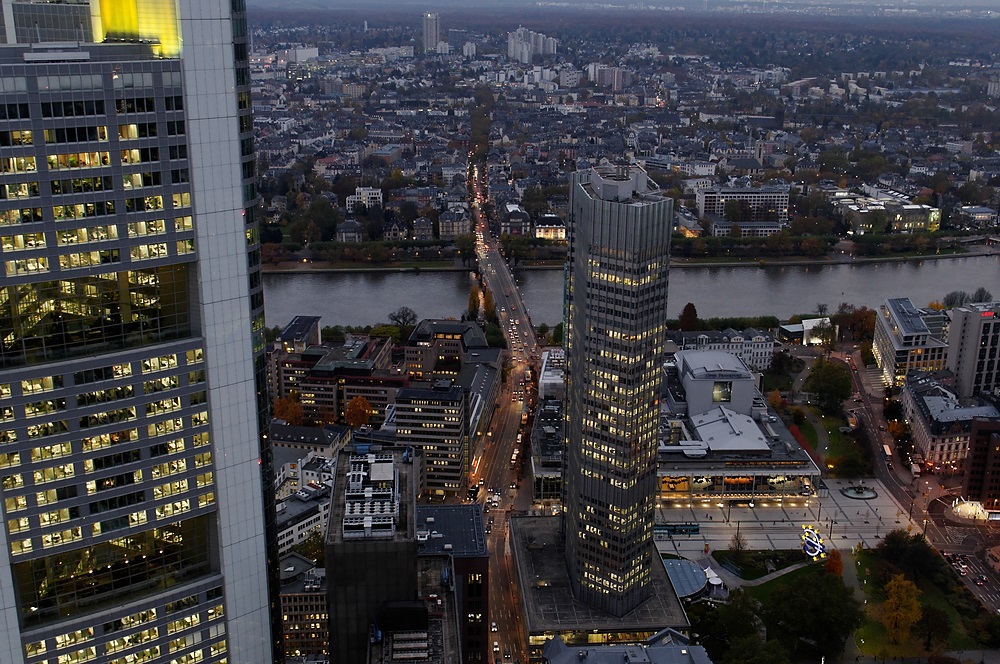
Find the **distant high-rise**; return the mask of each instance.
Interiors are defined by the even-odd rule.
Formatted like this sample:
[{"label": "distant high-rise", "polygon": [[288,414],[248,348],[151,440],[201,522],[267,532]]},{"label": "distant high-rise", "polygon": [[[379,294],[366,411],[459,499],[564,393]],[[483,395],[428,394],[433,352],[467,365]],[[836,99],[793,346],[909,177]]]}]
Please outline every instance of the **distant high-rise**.
[{"label": "distant high-rise", "polygon": [[575,597],[616,616],[623,616],[649,597],[659,416],[658,395],[666,335],[669,250],[672,219],[672,199],[662,196],[640,167],[605,167],[573,173],[570,185],[569,249],[565,301],[566,347],[566,415],[565,526],[567,565]]},{"label": "distant high-rise", "polygon": [[261,427],[267,413],[262,297],[244,0],[80,0],[65,3],[0,0],[0,96],[0,251],[5,272],[0,288],[0,460],[4,514],[0,558],[0,661],[33,664],[61,662],[271,662],[280,645],[276,585],[270,585],[267,530],[274,528],[270,452]]},{"label": "distant high-rise", "polygon": [[440,39],[440,26],[439,15],[436,13],[423,13],[423,49],[424,53],[435,53]]}]

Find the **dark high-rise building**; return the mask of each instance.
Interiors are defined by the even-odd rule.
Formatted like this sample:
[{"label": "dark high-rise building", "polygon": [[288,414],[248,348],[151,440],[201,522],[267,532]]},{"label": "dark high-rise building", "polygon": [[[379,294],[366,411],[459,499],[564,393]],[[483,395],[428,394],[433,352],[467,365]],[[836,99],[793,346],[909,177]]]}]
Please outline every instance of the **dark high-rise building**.
[{"label": "dark high-rise building", "polygon": [[570,186],[569,249],[565,301],[566,349],[566,455],[564,519],[567,565],[575,597],[618,617],[629,612],[649,597],[659,412],[657,397],[661,380],[667,317],[667,285],[673,200],[663,196],[639,167],[606,167],[573,173]]},{"label": "dark high-rise building", "polygon": [[965,463],[965,480],[962,493],[967,500],[978,501],[989,514],[1000,514],[1000,420],[990,419],[974,419],[972,426],[969,447],[969,453]]},{"label": "dark high-rise building", "polygon": [[60,3],[4,0],[0,2],[0,251],[5,276],[0,283],[0,460],[5,521],[0,532],[0,615],[5,628],[0,639],[0,661],[35,664],[59,662],[271,662],[280,645],[276,585],[267,570],[276,570],[271,459],[263,428],[267,414],[263,319],[245,10],[243,0],[81,0]]}]

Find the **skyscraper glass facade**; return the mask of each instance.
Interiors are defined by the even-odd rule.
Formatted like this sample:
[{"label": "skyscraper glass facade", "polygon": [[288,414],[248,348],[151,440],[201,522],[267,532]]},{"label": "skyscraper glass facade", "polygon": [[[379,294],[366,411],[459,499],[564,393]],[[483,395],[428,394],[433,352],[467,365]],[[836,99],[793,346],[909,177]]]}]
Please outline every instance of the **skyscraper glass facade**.
[{"label": "skyscraper glass facade", "polygon": [[263,429],[267,414],[257,209],[245,19],[243,0],[105,0],[62,4],[1,1],[6,45],[0,47],[0,355],[0,454],[4,523],[0,539],[0,613],[9,627],[0,638],[0,662],[269,662],[280,630],[273,630],[266,530],[273,527],[273,501],[262,497],[270,486],[270,455]]},{"label": "skyscraper glass facade", "polygon": [[569,251],[565,300],[566,350],[566,411],[565,528],[567,563],[575,597],[611,614],[623,617],[647,598],[649,591],[659,412],[658,404],[667,317],[667,284],[673,200],[661,196],[642,169],[635,167],[609,167],[573,173],[570,185]]}]

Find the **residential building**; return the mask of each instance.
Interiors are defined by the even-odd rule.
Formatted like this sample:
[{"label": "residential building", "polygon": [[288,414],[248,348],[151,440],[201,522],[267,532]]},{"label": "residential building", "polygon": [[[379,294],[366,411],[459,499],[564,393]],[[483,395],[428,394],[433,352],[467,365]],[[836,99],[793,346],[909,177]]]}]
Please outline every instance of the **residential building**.
[{"label": "residential building", "polygon": [[565,301],[566,341],[566,503],[565,518],[566,560],[574,597],[613,615],[624,616],[650,596],[653,512],[655,488],[659,380],[667,327],[667,285],[673,200],[663,196],[640,167],[593,168],[572,173],[570,188],[569,246]]},{"label": "residential building", "polygon": [[774,340],[772,335],[768,332],[750,328],[740,331],[729,328],[721,331],[708,331],[672,332],[667,336],[675,342],[680,350],[717,350],[736,355],[750,368],[757,371],[766,371],[771,365],[774,353]]},{"label": "residential building", "polygon": [[5,528],[0,529],[0,618],[6,627],[0,640],[0,662],[111,661],[269,662],[282,657],[278,593],[271,450],[265,432],[267,409],[258,223],[245,9],[242,0],[186,0],[56,3],[3,1],[6,38],[1,50],[5,111],[0,134],[35,137],[4,149],[4,157],[32,164],[31,171],[2,174],[3,187],[32,192],[31,202],[9,197],[0,201],[5,277],[0,288],[0,395]]},{"label": "residential building", "polygon": [[355,193],[346,197],[346,208],[349,212],[353,212],[356,206],[360,205],[366,208],[383,207],[383,193],[381,189],[370,187],[357,187]]},{"label": "residential building", "polygon": [[349,219],[337,225],[336,236],[338,242],[345,243],[362,243],[365,239],[365,234],[362,225],[357,221],[353,219]]},{"label": "residential building", "polygon": [[277,503],[278,548],[281,555],[287,554],[292,547],[303,542],[313,534],[325,532],[330,504],[330,488],[335,467],[329,460],[323,459],[332,476],[325,483],[303,482],[301,476],[299,480],[301,488]]},{"label": "residential building", "polygon": [[434,239],[433,228],[433,223],[428,217],[418,217],[413,224],[413,239],[420,241],[428,241]]},{"label": "residential building", "polygon": [[946,471],[959,472],[964,469],[969,450],[972,425],[976,418],[995,419],[1000,418],[1000,412],[992,405],[981,403],[963,405],[955,393],[949,390],[930,375],[922,372],[914,372],[907,376],[901,395],[901,401],[908,425],[912,434],[914,451],[922,456],[926,465],[925,470],[941,473]]},{"label": "residential building", "polygon": [[959,399],[966,399],[982,393],[994,393],[1000,386],[1000,300],[991,302],[974,303],[956,307],[949,311],[947,362],[948,369],[954,373],[956,389]]},{"label": "residential building", "polygon": [[439,238],[443,240],[453,240],[461,235],[466,235],[471,233],[471,223],[467,214],[461,211],[447,211],[440,214],[438,221],[439,234]]},{"label": "residential building", "polygon": [[442,498],[458,494],[467,480],[470,465],[468,397],[465,390],[448,380],[439,380],[429,389],[410,387],[399,390],[396,395],[395,411],[396,419],[396,441],[399,446],[410,446],[419,453],[420,467],[416,495]]},{"label": "residential building", "polygon": [[519,26],[515,31],[508,33],[508,59],[525,64],[530,64],[535,55],[546,56],[556,54],[558,47],[558,40]]},{"label": "residential building", "polygon": [[749,216],[744,216],[741,220],[750,222],[769,221],[785,224],[789,217],[789,188],[784,186],[764,186],[760,187],[714,187],[700,188],[696,190],[696,200],[699,218],[704,218],[708,215],[726,218],[726,202],[737,201]]},{"label": "residential building", "polygon": [[889,298],[878,308],[873,346],[873,352],[886,384],[901,387],[907,374],[914,370],[932,372],[945,368],[948,345],[937,336],[932,335],[931,327],[941,329],[945,314],[931,309],[916,309],[908,298]]},{"label": "residential building", "polygon": [[422,44],[424,53],[436,53],[438,44],[441,40],[440,19],[438,13],[423,13],[422,22]]}]

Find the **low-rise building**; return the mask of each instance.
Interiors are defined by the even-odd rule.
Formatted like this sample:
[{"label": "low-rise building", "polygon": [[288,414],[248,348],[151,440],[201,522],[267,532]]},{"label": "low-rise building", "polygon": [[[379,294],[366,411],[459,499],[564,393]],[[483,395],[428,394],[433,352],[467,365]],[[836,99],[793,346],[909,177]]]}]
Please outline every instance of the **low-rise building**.
[{"label": "low-rise building", "polygon": [[699,217],[704,218],[711,214],[724,219],[727,203],[734,201],[744,204],[751,216],[746,221],[756,222],[761,221],[775,221],[781,224],[788,223],[789,205],[789,188],[781,186],[764,186],[760,187],[717,187],[699,188],[696,192],[696,199]]},{"label": "low-rise building", "polygon": [[541,365],[538,380],[538,395],[540,400],[552,399],[561,400],[565,398],[565,373],[566,361],[565,350],[560,347],[546,349],[542,354]]},{"label": "low-rise building", "polygon": [[330,501],[330,482],[323,484],[307,484],[290,496],[276,505],[278,554],[286,554],[293,546],[302,542],[315,532],[323,532],[326,527]]},{"label": "low-rise building", "polygon": [[380,188],[368,187],[357,187],[354,194],[347,196],[346,201],[346,209],[352,213],[357,205],[367,208],[383,207],[383,193]]},{"label": "low-rise building", "polygon": [[719,331],[693,331],[687,332],[677,331],[667,334],[676,343],[679,350],[717,350],[736,355],[750,368],[757,371],[766,371],[771,365],[774,353],[774,338],[769,332],[750,328],[740,331],[730,328]]},{"label": "low-rise building", "polygon": [[959,472],[964,471],[968,455],[973,421],[978,418],[991,419],[1000,419],[1000,413],[993,405],[985,403],[962,404],[956,394],[945,387],[930,375],[922,372],[915,372],[907,376],[901,395],[901,402],[913,439],[914,451],[924,457],[925,471],[936,472]]}]

